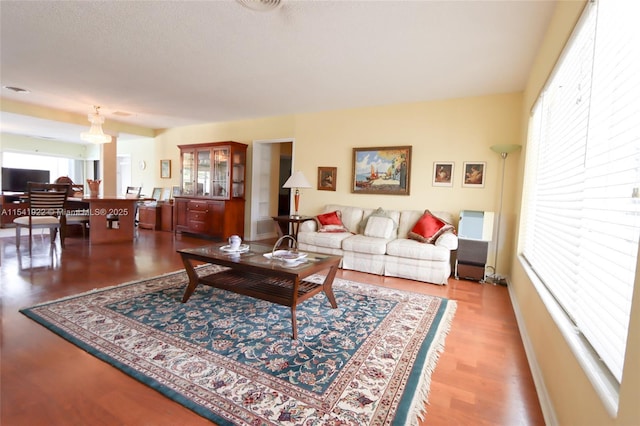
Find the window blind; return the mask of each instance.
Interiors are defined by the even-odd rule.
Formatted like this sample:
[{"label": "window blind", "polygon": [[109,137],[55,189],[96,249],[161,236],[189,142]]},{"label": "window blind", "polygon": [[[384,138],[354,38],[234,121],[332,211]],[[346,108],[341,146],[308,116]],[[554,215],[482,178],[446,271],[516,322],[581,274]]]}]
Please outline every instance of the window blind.
[{"label": "window blind", "polygon": [[631,19],[635,5],[631,2],[602,0],[589,4],[554,70],[533,111],[529,126],[523,207],[523,256],[618,382],[621,381],[640,234],[640,200],[637,195],[640,184],[640,67],[638,35]]}]

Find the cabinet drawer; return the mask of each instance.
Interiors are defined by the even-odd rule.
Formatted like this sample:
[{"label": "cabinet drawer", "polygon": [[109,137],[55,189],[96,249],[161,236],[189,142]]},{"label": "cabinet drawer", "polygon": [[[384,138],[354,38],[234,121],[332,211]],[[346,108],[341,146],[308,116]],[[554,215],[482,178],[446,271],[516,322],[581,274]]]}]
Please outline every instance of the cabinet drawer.
[{"label": "cabinet drawer", "polygon": [[203,201],[195,201],[193,200],[188,203],[188,209],[191,211],[198,211],[205,212],[209,209],[208,208],[207,202]]},{"label": "cabinet drawer", "polygon": [[189,223],[189,231],[196,232],[208,232],[209,228],[207,223],[202,221],[191,220]]},{"label": "cabinet drawer", "polygon": [[201,211],[194,211],[192,210],[188,212],[188,220],[191,221],[205,221],[207,218],[207,212]]}]

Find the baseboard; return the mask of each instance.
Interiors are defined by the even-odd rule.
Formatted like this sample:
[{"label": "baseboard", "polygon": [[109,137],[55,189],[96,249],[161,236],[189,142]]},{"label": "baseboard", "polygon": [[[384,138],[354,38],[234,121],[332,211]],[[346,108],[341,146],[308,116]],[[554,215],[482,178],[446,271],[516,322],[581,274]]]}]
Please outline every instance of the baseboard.
[{"label": "baseboard", "polygon": [[525,326],[525,323],[516,298],[512,291],[512,287],[510,281],[508,281],[508,289],[511,302],[515,315],[525,352],[532,375],[534,383],[545,422],[546,426],[559,426],[557,417],[543,378],[533,347]]}]

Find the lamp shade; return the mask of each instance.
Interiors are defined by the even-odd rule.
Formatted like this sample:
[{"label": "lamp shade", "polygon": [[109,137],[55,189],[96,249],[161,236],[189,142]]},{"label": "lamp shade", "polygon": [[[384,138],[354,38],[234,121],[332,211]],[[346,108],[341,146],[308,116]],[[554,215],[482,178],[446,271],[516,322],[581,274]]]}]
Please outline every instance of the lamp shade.
[{"label": "lamp shade", "polygon": [[498,144],[490,146],[490,149],[495,152],[500,154],[504,153],[508,154],[516,151],[520,149],[522,145],[514,144]]},{"label": "lamp shade", "polygon": [[311,185],[301,171],[296,171],[291,175],[283,185],[283,188],[311,188]]}]

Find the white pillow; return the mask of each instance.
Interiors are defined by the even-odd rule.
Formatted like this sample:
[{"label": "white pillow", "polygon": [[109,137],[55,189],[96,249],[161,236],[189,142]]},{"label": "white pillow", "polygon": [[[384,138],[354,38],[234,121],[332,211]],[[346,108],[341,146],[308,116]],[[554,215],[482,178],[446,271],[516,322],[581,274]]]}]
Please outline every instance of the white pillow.
[{"label": "white pillow", "polygon": [[375,216],[370,216],[367,222],[364,232],[365,236],[381,238],[390,238],[392,233],[394,229],[394,222],[391,218],[387,217]]}]

